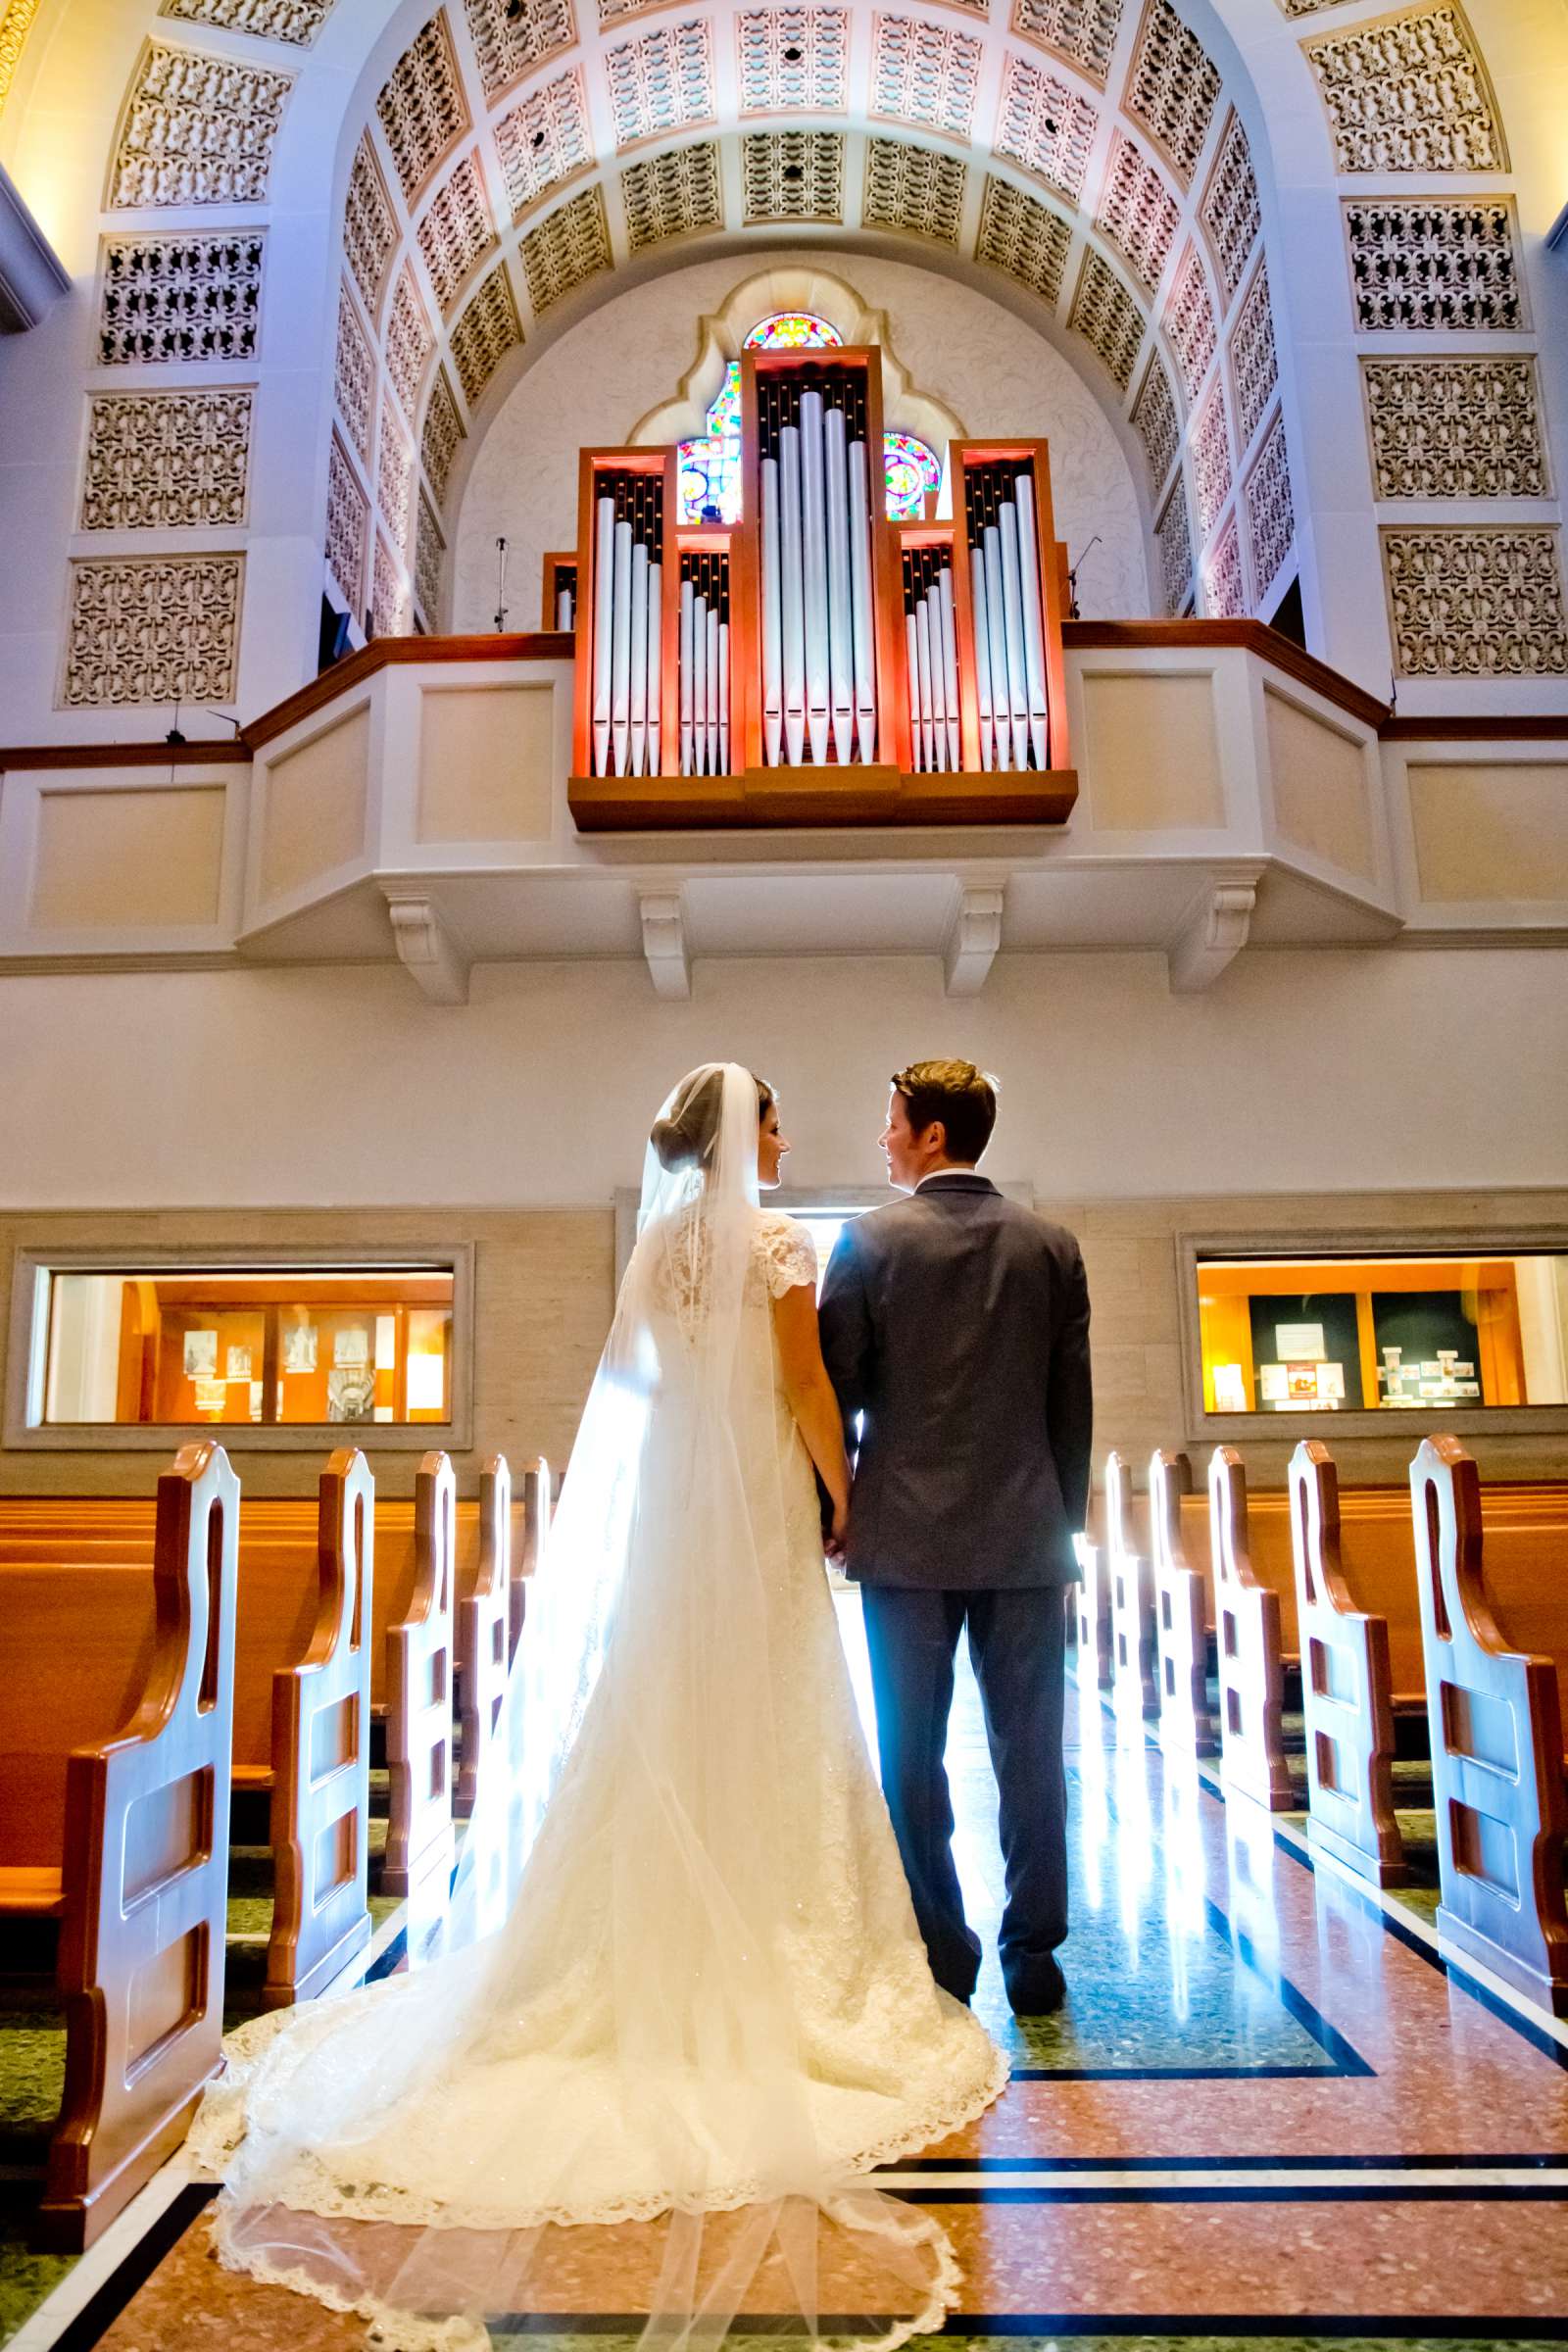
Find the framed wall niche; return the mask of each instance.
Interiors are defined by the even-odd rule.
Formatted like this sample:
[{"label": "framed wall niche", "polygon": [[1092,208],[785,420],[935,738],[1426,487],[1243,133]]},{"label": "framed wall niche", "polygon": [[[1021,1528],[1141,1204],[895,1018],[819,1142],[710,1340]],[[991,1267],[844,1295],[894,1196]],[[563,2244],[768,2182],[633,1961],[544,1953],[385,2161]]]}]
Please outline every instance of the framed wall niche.
[{"label": "framed wall niche", "polygon": [[302,1450],[348,1442],[373,1448],[466,1450],[472,1442],[473,1246],[445,1244],[427,1250],[92,1250],[19,1248],[15,1256],[6,1374],[4,1443],[8,1448],[158,1449],[210,1432],[231,1450]]},{"label": "framed wall niche", "polygon": [[1413,1442],[1428,1432],[1568,1435],[1568,1231],[1393,1233],[1321,1234],[1180,1235],[1177,1241],[1184,1398],[1188,1439],[1206,1444],[1245,1439],[1390,1435],[1404,1425]]}]

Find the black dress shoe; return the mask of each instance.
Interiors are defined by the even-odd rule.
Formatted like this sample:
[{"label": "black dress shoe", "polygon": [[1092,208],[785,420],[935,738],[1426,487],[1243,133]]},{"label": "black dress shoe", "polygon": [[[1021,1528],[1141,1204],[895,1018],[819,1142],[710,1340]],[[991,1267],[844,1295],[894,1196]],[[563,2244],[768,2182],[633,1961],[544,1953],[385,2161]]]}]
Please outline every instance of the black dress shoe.
[{"label": "black dress shoe", "polygon": [[1007,1984],[1008,2004],[1014,2014],[1022,2018],[1053,2015],[1062,2007],[1066,1992],[1066,1981],[1058,1964],[1050,1956],[1032,1966],[1029,1974]]}]

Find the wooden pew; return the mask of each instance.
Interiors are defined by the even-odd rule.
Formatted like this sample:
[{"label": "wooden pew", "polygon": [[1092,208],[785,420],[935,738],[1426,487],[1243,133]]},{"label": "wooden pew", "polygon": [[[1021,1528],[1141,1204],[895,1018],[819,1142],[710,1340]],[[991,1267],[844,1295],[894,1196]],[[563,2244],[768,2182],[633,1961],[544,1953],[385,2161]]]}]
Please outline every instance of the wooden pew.
[{"label": "wooden pew", "polygon": [[[1232,1446],[1216,1446],[1210,1460],[1208,1487],[1221,1730],[1221,1777],[1227,1785],[1272,1810],[1292,1809],[1296,1801],[1282,1737],[1285,1613],[1276,1558],[1269,1561],[1273,1574],[1259,1572],[1251,1551],[1246,1474],[1240,1454]],[[1294,1591],[1290,1617],[1295,1636]]]},{"label": "wooden pew", "polygon": [[219,2064],[223,1999],[235,1619],[238,1483],[220,1446],[188,1445],[159,1481],[152,1565],[84,1566],[66,1579],[52,1562],[7,1567],[1,1592],[10,1670],[0,1677],[0,1922],[58,1921],[57,1978],[67,2019],[65,2092],[49,2149],[39,2226],[45,2242],[72,2252],[89,2245],[182,2138],[203,2086]]},{"label": "wooden pew", "polygon": [[1107,1456],[1105,1475],[1105,1539],[1109,1591],[1112,1677],[1117,1703],[1151,1716],[1158,1713],[1159,1693],[1156,1670],[1156,1617],[1154,1584],[1148,1529],[1148,1498],[1134,1499],[1130,1461],[1113,1448]]},{"label": "wooden pew", "polygon": [[1076,1671],[1081,1692],[1088,1698],[1112,1690],[1114,1654],[1110,1602],[1111,1591],[1107,1548],[1095,1523],[1102,1516],[1092,1499],[1090,1527],[1073,1541],[1080,1577],[1072,1604],[1076,1622]]},{"label": "wooden pew", "polygon": [[527,1594],[527,1581],[543,1566],[554,1508],[552,1475],[548,1462],[541,1456],[524,1471],[522,1480],[523,1535],[520,1558],[511,1587],[510,1648],[514,1657],[523,1627]]},{"label": "wooden pew", "polygon": [[1558,2015],[1568,2015],[1568,1919],[1564,1896],[1564,1842],[1568,1838],[1568,1764],[1564,1752],[1564,1717],[1568,1707],[1568,1544],[1557,1547],[1552,1574],[1528,1549],[1502,1572],[1483,1555],[1484,1513],[1476,1462],[1454,1439],[1423,1441],[1411,1466],[1410,1483],[1442,1881],[1439,1937]]},{"label": "wooden pew", "polygon": [[[296,1504],[282,1527],[240,1515],[231,1765],[232,1788],[243,1796],[268,1797],[275,1895],[262,2001],[274,2008],[318,1992],[370,1937],[368,1887],[370,1643],[365,1637],[367,1596],[373,1603],[373,1482],[362,1453],[344,1448],[331,1456],[308,1529]],[[154,1535],[144,1504],[115,1501],[47,1511],[5,1509],[0,1532],[0,1578],[17,1562],[55,1563],[57,1581],[84,1567],[151,1560]]]},{"label": "wooden pew", "polygon": [[[1290,1471],[1311,1817],[1309,1839],[1349,1868],[1380,1885],[1399,1885],[1409,1876],[1393,1796],[1392,1767],[1396,1741],[1408,1752],[1426,1752],[1428,1705],[1416,1561],[1408,1488],[1355,1490],[1343,1516],[1334,1462],[1322,1443],[1306,1440],[1297,1449]],[[1568,1483],[1511,1482],[1491,1487],[1487,1504],[1489,1562],[1494,1579],[1553,1581],[1568,1550]]]},{"label": "wooden pew", "polygon": [[513,1571],[512,1481],[505,1456],[490,1456],[480,1474],[479,1536],[473,1576],[466,1584],[460,1573],[454,1637],[458,1725],[461,1739],[461,1758],[454,1799],[455,1813],[466,1820],[472,1812],[481,1771],[493,1747],[508,1681],[513,1644],[511,1633]]},{"label": "wooden pew", "polygon": [[456,1483],[449,1457],[441,1450],[423,1455],[416,1479],[412,1589],[393,1602],[398,1616],[386,1634],[386,1687],[394,1696],[387,1718],[386,1756],[390,1785],[390,1822],[382,1874],[383,1888],[402,1896],[450,1879],[455,1844],[451,1802],[453,1625],[456,1539]]},{"label": "wooden pew", "polygon": [[[1192,1496],[1191,1465],[1185,1452],[1155,1450],[1149,1471],[1150,1548],[1154,1591],[1159,1694],[1159,1728],[1162,1744],[1199,1757],[1218,1753],[1219,1738],[1207,1700],[1207,1664],[1210,1623],[1207,1517],[1197,1525],[1191,1512],[1184,1524],[1183,1503]],[[1189,1558],[1186,1525],[1192,1526],[1198,1560]]]}]

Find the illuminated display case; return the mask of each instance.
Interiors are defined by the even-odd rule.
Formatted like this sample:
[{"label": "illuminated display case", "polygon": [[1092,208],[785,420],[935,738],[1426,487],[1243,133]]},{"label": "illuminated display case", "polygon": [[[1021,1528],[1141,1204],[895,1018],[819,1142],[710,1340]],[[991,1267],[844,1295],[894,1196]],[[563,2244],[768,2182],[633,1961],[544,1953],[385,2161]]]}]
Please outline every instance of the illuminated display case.
[{"label": "illuminated display case", "polygon": [[1190,1249],[1189,1302],[1196,1315],[1202,1416],[1208,1419],[1332,1413],[1450,1415],[1568,1406],[1568,1253],[1544,1250],[1267,1254]]},{"label": "illuminated display case", "polygon": [[38,1257],[22,1268],[8,1390],[8,1442],[166,1443],[169,1430],[220,1429],[225,1443],[292,1444],[341,1430],[374,1433],[374,1444],[421,1443],[432,1429],[452,1443],[467,1407],[466,1366],[470,1255],[450,1250],[415,1262],[272,1260],[168,1253]]}]

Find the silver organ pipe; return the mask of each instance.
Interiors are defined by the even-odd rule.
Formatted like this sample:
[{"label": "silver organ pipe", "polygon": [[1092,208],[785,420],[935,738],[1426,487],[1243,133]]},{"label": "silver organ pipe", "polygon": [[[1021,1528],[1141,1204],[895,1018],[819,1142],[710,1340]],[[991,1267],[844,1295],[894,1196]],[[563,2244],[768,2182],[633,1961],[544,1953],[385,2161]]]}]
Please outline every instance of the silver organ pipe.
[{"label": "silver organ pipe", "polygon": [[694,584],[693,624],[693,696],[694,772],[701,775],[710,772],[708,754],[708,671],[709,646],[707,599]]},{"label": "silver organ pipe", "polygon": [[1028,765],[1028,698],[1024,649],[1021,576],[1015,505],[1010,499],[1002,501],[999,511],[1002,550],[1009,709],[1011,717],[1013,765],[1020,770]]},{"label": "silver organ pipe", "polygon": [[566,585],[559,585],[556,590],[555,607],[555,618],[557,630],[569,631],[574,627],[574,592]]},{"label": "silver organ pipe", "polygon": [[931,771],[936,765],[933,709],[933,688],[928,600],[922,596],[915,609],[919,719],[924,768]]},{"label": "silver organ pipe", "polygon": [[612,641],[612,758],[615,774],[626,774],[629,749],[629,717],[632,524],[628,518],[616,518],[613,539],[613,582]]},{"label": "silver organ pipe", "polygon": [[939,571],[936,586],[939,612],[948,755],[947,764],[950,771],[957,771],[961,765],[961,726],[957,679],[956,644],[952,568],[945,564]]},{"label": "silver organ pipe", "polygon": [[678,655],[679,677],[680,752],[679,771],[683,776],[695,773],[694,711],[694,648],[695,591],[691,578],[683,578],[680,584],[680,610]]},{"label": "silver organ pipe", "polygon": [[719,619],[716,632],[716,662],[718,705],[718,760],[720,773],[731,773],[730,741],[730,686],[729,663],[730,627],[727,620]]},{"label": "silver organ pipe", "polygon": [[784,734],[788,764],[800,765],[804,759],[806,735],[806,699],[801,492],[801,444],[798,426],[784,425],[779,434],[781,621],[781,650],[784,701]]},{"label": "silver organ pipe", "polygon": [[771,766],[780,765],[783,740],[783,677],[779,526],[780,522],[779,461],[769,456],[760,461],[762,605],[762,692],[764,763]]},{"label": "silver organ pipe", "polygon": [[971,544],[969,550],[971,599],[981,764],[984,771],[991,771],[995,762],[985,560],[982,546]]},{"label": "silver organ pipe", "polygon": [[646,663],[646,695],[648,772],[656,775],[661,771],[662,664],[662,564],[652,561],[648,564],[647,584]]},{"label": "silver organ pipe", "polygon": [[1043,770],[1047,767],[1049,735],[1044,628],[1041,595],[1041,571],[1034,501],[1034,485],[1029,473],[1019,472],[1014,485],[1019,549],[1028,731],[1035,768]]},{"label": "silver organ pipe", "polygon": [[984,530],[988,636],[997,769],[1006,769],[1013,766],[1007,676],[1007,660],[1003,587],[1003,563],[999,525],[991,522]]},{"label": "silver organ pipe", "polygon": [[707,636],[706,690],[706,773],[719,773],[719,712],[720,701],[719,678],[720,631],[717,603],[715,597],[707,601],[705,612]]},{"label": "silver organ pipe", "polygon": [[630,773],[635,776],[644,773],[647,750],[647,659],[649,552],[647,542],[639,538],[632,547],[630,575],[629,723]]},{"label": "silver organ pipe", "polygon": [[864,763],[876,760],[875,641],[871,574],[867,451],[863,437],[850,442],[847,455],[850,576],[856,716],[859,759]]},{"label": "silver organ pipe", "polygon": [[850,572],[850,528],[846,422],[844,411],[836,407],[827,409],[823,417],[830,690],[833,746],[839,763],[848,763],[853,759],[856,716]]},{"label": "silver organ pipe", "polygon": [[827,544],[821,393],[807,389],[800,402],[802,555],[805,631],[807,730],[813,763],[821,765],[827,760],[830,719]]},{"label": "silver organ pipe", "polygon": [[614,500],[610,496],[599,496],[595,506],[595,573],[593,710],[594,767],[598,774],[609,773],[612,721],[612,650],[613,596]]},{"label": "silver organ pipe", "polygon": [[923,742],[920,723],[918,674],[918,629],[915,612],[911,609],[906,612],[906,636],[910,723],[911,760],[916,770],[923,768]]}]

